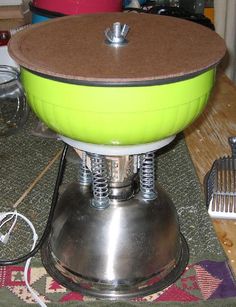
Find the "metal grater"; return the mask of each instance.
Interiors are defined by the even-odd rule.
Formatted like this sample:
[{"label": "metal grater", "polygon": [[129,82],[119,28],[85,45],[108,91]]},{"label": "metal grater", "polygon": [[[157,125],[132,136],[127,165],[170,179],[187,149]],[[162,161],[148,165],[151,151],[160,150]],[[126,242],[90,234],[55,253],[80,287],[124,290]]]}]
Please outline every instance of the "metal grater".
[{"label": "metal grater", "polygon": [[213,218],[230,219],[236,219],[236,137],[229,137],[229,143],[231,147],[232,153],[232,157],[226,157],[220,158],[214,162],[212,167],[206,178],[206,185],[207,201],[208,211],[209,215]]}]

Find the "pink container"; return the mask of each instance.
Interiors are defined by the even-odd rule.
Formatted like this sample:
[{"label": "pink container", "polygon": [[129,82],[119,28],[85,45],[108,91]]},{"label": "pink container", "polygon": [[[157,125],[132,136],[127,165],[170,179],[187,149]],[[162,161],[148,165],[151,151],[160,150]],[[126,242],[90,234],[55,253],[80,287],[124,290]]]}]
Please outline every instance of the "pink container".
[{"label": "pink container", "polygon": [[87,13],[108,12],[118,12],[122,10],[122,0],[55,0],[33,0],[33,4],[35,7],[50,11],[61,13],[67,15],[83,14]]}]

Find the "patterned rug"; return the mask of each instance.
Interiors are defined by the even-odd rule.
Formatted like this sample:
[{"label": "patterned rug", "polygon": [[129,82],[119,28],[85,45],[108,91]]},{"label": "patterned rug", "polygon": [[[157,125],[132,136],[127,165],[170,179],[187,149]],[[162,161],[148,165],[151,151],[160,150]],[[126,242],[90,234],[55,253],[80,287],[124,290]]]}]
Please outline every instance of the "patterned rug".
[{"label": "patterned rug", "polygon": [[[206,304],[210,302],[214,302],[220,306],[220,302],[224,299],[236,297],[236,286],[226,262],[219,262],[206,260],[198,263],[189,265],[179,280],[164,290],[142,298],[131,300],[132,304],[141,303],[171,303],[176,302],[180,303],[201,302]],[[102,302],[93,298],[69,291],[51,278],[47,273],[43,267],[38,267],[33,265],[29,271],[28,279],[31,285],[45,303],[50,306],[54,304],[57,305],[63,303],[74,303],[75,307],[80,302],[85,302],[98,305]],[[14,301],[14,306],[25,304],[35,304],[30,294],[26,289],[23,274],[24,267],[20,266],[9,266],[7,267],[0,267],[0,293],[2,302],[1,306],[5,306],[4,301],[10,306]],[[123,306],[129,304],[122,302]],[[222,299],[219,301],[215,300]]]},{"label": "patterned rug", "polygon": [[[38,254],[33,258],[31,267],[29,271],[29,280],[32,288],[36,290],[49,307],[62,305],[73,306],[134,306],[138,305],[147,306],[158,303],[162,305],[178,306],[185,304],[189,306],[195,305],[236,306],[236,289],[235,282],[228,267],[225,255],[217,239],[207,212],[201,189],[196,175],[183,137],[180,134],[174,142],[159,152],[158,165],[158,181],[170,195],[175,204],[178,213],[181,231],[187,240],[190,252],[190,263],[185,272],[177,282],[162,291],[141,299],[118,302],[98,300],[69,291],[55,281],[46,273]],[[26,126],[18,134],[5,138],[0,138],[0,193],[1,211],[12,211],[12,205],[18,201],[26,190],[31,186],[35,179],[62,148],[63,144],[59,141],[32,136],[32,129],[36,126],[35,118],[31,115]],[[58,167],[58,158],[27,195],[19,202],[18,211],[28,217],[34,225],[40,238],[45,227],[48,216],[54,184]],[[29,292],[27,291],[23,277],[23,263],[15,266],[0,267],[0,306],[26,306],[30,304],[35,305]],[[32,236],[28,226],[24,223],[19,221],[12,234],[11,240],[6,246],[0,243],[0,259],[10,259],[21,256],[29,252],[32,244],[31,240]],[[78,172],[73,156],[69,154],[63,184],[77,180]]]}]

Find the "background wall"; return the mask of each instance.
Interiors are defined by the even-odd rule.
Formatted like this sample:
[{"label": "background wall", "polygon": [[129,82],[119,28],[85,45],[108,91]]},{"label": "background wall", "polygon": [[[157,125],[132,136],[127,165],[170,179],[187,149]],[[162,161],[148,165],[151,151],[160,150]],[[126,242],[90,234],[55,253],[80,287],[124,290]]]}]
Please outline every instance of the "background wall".
[{"label": "background wall", "polygon": [[227,76],[231,79],[236,83],[236,0],[214,0],[215,12],[215,22],[216,32],[225,40],[227,47],[228,51],[223,63],[223,67]]}]

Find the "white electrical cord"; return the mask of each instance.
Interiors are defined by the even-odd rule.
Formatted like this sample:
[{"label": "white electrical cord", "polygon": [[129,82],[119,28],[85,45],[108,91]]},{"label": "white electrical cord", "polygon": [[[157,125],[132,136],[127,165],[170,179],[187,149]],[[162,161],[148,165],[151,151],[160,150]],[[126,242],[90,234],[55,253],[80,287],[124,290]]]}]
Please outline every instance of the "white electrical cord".
[{"label": "white electrical cord", "polygon": [[[38,239],[38,236],[33,225],[31,221],[23,215],[19,213],[16,210],[12,212],[6,212],[0,213],[0,228],[9,221],[14,218],[14,220],[8,232],[5,234],[0,233],[0,241],[6,245],[8,241],[11,233],[16,223],[18,217],[22,218],[29,226],[31,229],[33,233],[33,244],[31,250],[32,251],[35,247],[36,243]],[[28,272],[30,264],[32,258],[29,258],[26,262],[24,269],[24,278],[27,288],[36,302],[42,307],[47,307],[47,306],[40,298],[38,294],[35,290],[33,290],[29,284],[28,279]],[[10,216],[8,219],[4,220],[9,214]]]},{"label": "white electrical cord", "polygon": [[[0,228],[2,228],[4,224],[6,224],[8,222],[15,216],[15,218],[12,225],[11,226],[9,230],[6,234],[2,234],[0,231],[0,240],[3,244],[7,244],[8,240],[9,240],[10,234],[12,231],[16,223],[17,219],[17,215],[15,213],[10,216],[10,217],[0,224]],[[0,222],[5,219],[6,215],[1,215],[1,220]]]}]

